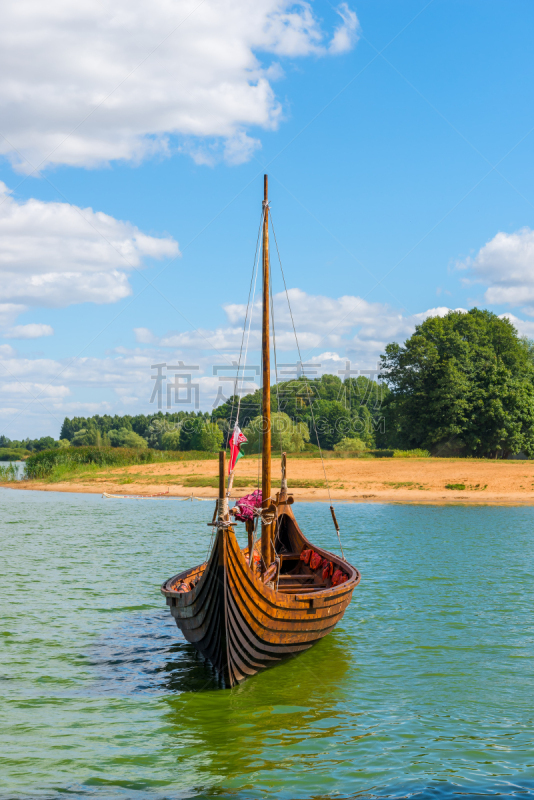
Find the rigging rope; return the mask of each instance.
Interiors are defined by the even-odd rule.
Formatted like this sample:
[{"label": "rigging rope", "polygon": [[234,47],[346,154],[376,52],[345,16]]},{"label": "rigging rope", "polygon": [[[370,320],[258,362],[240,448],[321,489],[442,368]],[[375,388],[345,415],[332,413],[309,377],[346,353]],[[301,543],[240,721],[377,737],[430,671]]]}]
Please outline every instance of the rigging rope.
[{"label": "rigging rope", "polygon": [[[241,404],[241,396],[243,389],[250,336],[257,281],[259,259],[258,257],[260,236],[262,228],[264,216],[264,210],[262,207],[262,213],[260,219],[260,223],[256,245],[256,249],[247,305],[246,313],[244,323],[236,379],[234,386],[234,394],[230,420],[232,418],[235,401],[235,394],[238,393],[238,402],[235,422],[233,430],[229,433],[231,437],[238,426]],[[247,318],[249,323],[245,352],[241,385],[241,390],[238,392],[237,386],[241,365],[241,361],[243,354],[243,348],[247,323]],[[232,490],[233,482],[233,470],[229,473],[227,481],[226,498],[229,499]]]},{"label": "rigging rope", "polygon": [[[252,316],[252,311],[256,289],[257,277],[258,253],[264,214],[264,209],[262,209],[256,244],[255,253],[247,302],[246,313],[243,328],[236,378],[234,385],[234,392],[230,417],[230,421],[232,420],[239,375],[248,316],[250,310],[250,322],[251,324]],[[248,346],[250,335],[250,324],[249,325],[249,329],[243,370],[242,387],[243,389],[244,376],[244,372],[248,350]],[[239,393],[235,425],[238,424],[241,401],[241,396]],[[228,440],[228,445],[233,432],[231,430]],[[251,293],[252,295],[252,307],[251,304]]]},{"label": "rigging rope", "polygon": [[[324,476],[332,515],[334,519],[334,512],[332,499],[323,456],[318,435],[308,381],[307,377],[304,372],[301,352],[295,325],[293,314],[282,264],[271,212],[271,225],[272,229],[285,292],[289,310],[299,359],[303,372],[302,372],[307,390],[309,404],[315,436],[319,450],[322,468]],[[336,524],[336,531],[343,559],[345,560],[340,534],[339,528]]]},{"label": "rigging rope", "polygon": [[[270,306],[272,324],[273,338],[273,348],[275,371],[275,380],[277,400],[277,410],[280,415],[279,379],[278,378],[277,362],[276,339],[275,324],[274,307],[272,285],[272,276],[270,260],[269,258],[269,284]],[[280,520],[277,516],[274,530],[271,539],[273,550],[276,556],[276,551],[275,544],[279,529],[280,524]],[[280,454],[282,460],[283,450],[283,444],[282,437],[280,437]],[[272,219],[271,221],[271,226],[274,235],[274,228],[272,228]],[[277,422],[281,423],[280,418]]]}]

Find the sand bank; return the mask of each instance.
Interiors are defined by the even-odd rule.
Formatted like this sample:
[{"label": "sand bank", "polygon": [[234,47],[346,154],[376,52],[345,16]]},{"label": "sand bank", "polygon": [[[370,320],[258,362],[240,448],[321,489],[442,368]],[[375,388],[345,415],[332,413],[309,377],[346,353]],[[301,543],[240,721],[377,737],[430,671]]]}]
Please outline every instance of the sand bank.
[{"label": "sand bank", "polygon": [[[534,504],[534,461],[499,461],[452,459],[331,459],[324,461],[332,499],[365,502],[440,503],[490,504]],[[169,489],[170,496],[216,497],[217,491],[215,487],[194,485],[216,477],[217,461],[190,461],[141,465],[112,469],[104,469],[60,483],[30,481],[2,485],[9,488],[48,491],[129,494],[151,494]],[[288,481],[295,498],[302,500],[328,500],[329,496],[320,459],[288,459]],[[248,483],[248,487],[241,487],[232,492],[236,498],[257,487],[257,464],[250,459],[239,464],[237,476]],[[280,460],[273,459],[273,479],[280,476]]]}]

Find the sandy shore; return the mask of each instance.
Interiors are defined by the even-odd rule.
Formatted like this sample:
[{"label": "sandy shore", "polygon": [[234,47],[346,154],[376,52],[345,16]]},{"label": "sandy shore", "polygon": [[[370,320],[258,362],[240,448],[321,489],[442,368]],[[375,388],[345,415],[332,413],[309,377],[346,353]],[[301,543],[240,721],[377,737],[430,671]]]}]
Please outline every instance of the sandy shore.
[{"label": "sandy shore", "polygon": [[[332,499],[368,502],[498,504],[534,504],[534,461],[501,461],[446,459],[329,459],[324,462]],[[48,483],[33,481],[5,484],[9,488],[47,491],[128,494],[149,494],[165,491],[168,487],[170,496],[216,497],[216,488],[191,486],[196,479],[215,477],[217,468],[216,461],[184,462],[138,465],[116,469],[107,469],[64,483]],[[327,500],[329,496],[325,486],[303,488],[298,486],[299,481],[318,484],[325,481],[320,459],[288,459],[288,481],[295,498],[303,500]],[[251,461],[241,461],[236,474],[242,479],[249,479],[250,491],[257,486],[257,464]],[[273,459],[273,479],[280,475],[280,460]],[[234,490],[233,495],[237,497],[247,493],[247,487]],[[446,488],[448,484],[453,486],[463,485],[466,489]]]}]

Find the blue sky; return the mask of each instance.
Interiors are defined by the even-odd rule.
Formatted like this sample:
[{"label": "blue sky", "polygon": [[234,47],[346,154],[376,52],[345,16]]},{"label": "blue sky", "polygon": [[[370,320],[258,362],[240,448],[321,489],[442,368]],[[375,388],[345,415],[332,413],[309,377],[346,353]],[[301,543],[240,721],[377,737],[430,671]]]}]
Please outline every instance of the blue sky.
[{"label": "blue sky", "polygon": [[[304,358],[322,371],[338,372],[349,358],[354,369],[373,369],[386,342],[404,340],[427,314],[477,305],[511,316],[521,333],[534,337],[534,254],[532,168],[534,127],[532,35],[534,7],[528,2],[378,2],[292,4],[278,0],[256,3],[189,0],[103,3],[89,0],[82,8],[51,2],[46,8],[35,2],[10,5],[2,33],[0,177],[6,187],[0,207],[0,427],[9,438],[58,434],[62,417],[98,413],[149,413],[153,363],[199,365],[200,407],[211,409],[220,384],[212,366],[231,363],[237,353],[261,206],[263,171],[269,172],[272,213],[297,320]],[[281,299],[275,303],[281,362],[296,361],[288,316]],[[249,360],[256,363],[257,326],[254,322]],[[282,286],[274,265],[275,292]]]}]

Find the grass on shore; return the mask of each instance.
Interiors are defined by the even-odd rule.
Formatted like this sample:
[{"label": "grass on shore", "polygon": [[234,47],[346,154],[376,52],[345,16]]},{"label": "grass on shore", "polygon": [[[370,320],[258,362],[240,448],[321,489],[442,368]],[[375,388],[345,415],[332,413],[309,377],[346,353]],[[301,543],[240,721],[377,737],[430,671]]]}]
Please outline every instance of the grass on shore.
[{"label": "grass on shore", "polygon": [[18,480],[18,473],[17,469],[14,464],[10,464],[7,466],[0,466],[0,482],[13,482]]},{"label": "grass on shore", "polygon": [[461,491],[465,490],[476,491],[483,491],[487,488],[487,484],[485,485],[478,484],[474,485],[473,484],[453,483],[445,484],[445,488],[449,490]]},{"label": "grass on shore", "polygon": [[[217,488],[219,484],[218,476],[188,476],[180,481],[181,485],[189,487],[204,487]],[[294,479],[291,483],[292,488],[325,488],[325,480],[316,480]],[[244,477],[234,477],[233,487],[237,488],[258,487],[258,476],[250,477]],[[280,488],[281,484],[280,480],[273,479],[271,482],[272,488]]]},{"label": "grass on shore", "polygon": [[[354,459],[397,458],[431,458],[430,452],[422,449],[406,450],[391,449],[373,450],[373,449],[354,451],[344,450],[339,451],[333,450],[325,450],[319,451],[318,447],[314,445],[313,449],[309,448],[301,452],[288,454],[293,459],[313,459],[322,457],[325,459]],[[277,455],[273,451],[273,456]]]},{"label": "grass on shore", "polygon": [[[218,488],[218,475],[206,476],[192,474],[180,475],[149,475],[139,472],[127,472],[118,475],[116,469],[111,470],[96,464],[75,465],[59,464],[54,467],[44,480],[48,483],[82,483],[86,484],[113,483],[118,485],[141,484],[146,484],[166,486],[180,486],[196,488]],[[256,488],[258,484],[257,476],[235,476],[233,485],[235,489],[248,488]],[[325,484],[324,480],[296,480],[291,484],[296,488],[324,488]],[[272,483],[273,488],[280,488],[281,481],[274,479]]]},{"label": "grass on shore", "polygon": [[[214,460],[218,458],[218,454],[198,451],[166,451],[147,449],[100,447],[85,447],[60,448],[31,454],[26,461],[26,479],[41,480],[53,483],[77,480],[94,480],[102,469],[154,463]],[[323,457],[329,458],[382,457],[424,457],[429,455],[423,450],[406,451],[392,451],[369,451],[365,454],[333,451],[323,451]],[[215,479],[187,476],[187,486],[216,486]],[[312,451],[295,454],[289,454],[291,458],[316,458],[320,455],[317,447]],[[257,481],[246,478],[236,478],[235,488],[255,485]],[[303,481],[300,488],[324,488],[324,481]]]},{"label": "grass on shore", "polygon": [[428,487],[422,484],[410,481],[406,481],[402,482],[385,482],[384,485],[390,487],[394,489],[404,489],[413,490],[415,489],[429,491]]},{"label": "grass on shore", "polygon": [[147,449],[100,447],[69,447],[45,451],[33,454],[26,460],[26,474],[29,479],[42,479],[55,481],[59,475],[69,476],[75,472],[79,475],[94,472],[94,468],[130,466],[140,464],[186,461],[213,460],[218,458],[218,454],[198,451],[166,451]]}]

